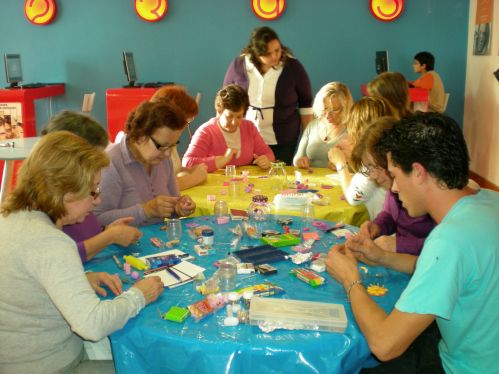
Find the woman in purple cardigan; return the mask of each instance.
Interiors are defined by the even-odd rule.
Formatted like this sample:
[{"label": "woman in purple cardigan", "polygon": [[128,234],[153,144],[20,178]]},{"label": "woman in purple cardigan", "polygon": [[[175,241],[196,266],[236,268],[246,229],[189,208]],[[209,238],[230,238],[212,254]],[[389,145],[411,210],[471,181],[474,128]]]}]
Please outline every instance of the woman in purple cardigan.
[{"label": "woman in purple cardigan", "polygon": [[388,189],[383,208],[373,221],[368,221],[362,224],[360,230],[360,236],[364,235],[373,239],[375,244],[386,251],[419,255],[422,249],[425,240],[437,223],[428,215],[417,217],[411,217],[400,201],[397,194],[390,190],[393,181],[387,170],[386,154],[377,148],[377,144],[384,135],[393,125],[395,119],[388,117],[381,117],[366,128],[359,142],[353,150],[352,161],[354,165],[360,172],[379,185]]},{"label": "woman in purple cardigan", "polygon": [[265,142],[252,122],[244,119],[249,103],[247,93],[238,85],[232,84],[220,89],[215,98],[215,108],[217,116],[199,127],[196,131],[183,158],[183,167],[190,167],[203,163],[207,165],[209,173],[230,164],[238,166],[255,164],[264,170],[270,168],[270,162],[275,159],[272,151]]},{"label": "woman in purple cardigan", "polygon": [[313,97],[309,78],[302,64],[293,56],[288,48],[282,45],[276,32],[268,27],[261,27],[253,30],[247,47],[243,49],[240,56],[236,57],[228,67],[224,80],[224,85],[235,83],[242,87],[248,92],[250,104],[249,109],[246,114],[246,118],[254,122],[263,138],[273,151],[277,159],[291,165],[301,129],[305,127],[312,118],[312,107]]}]

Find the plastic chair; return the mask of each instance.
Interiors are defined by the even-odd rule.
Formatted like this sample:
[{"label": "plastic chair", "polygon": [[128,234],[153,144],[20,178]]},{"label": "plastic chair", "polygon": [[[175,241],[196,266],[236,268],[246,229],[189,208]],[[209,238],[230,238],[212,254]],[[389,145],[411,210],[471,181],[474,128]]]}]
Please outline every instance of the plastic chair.
[{"label": "plastic chair", "polygon": [[443,111],[441,112],[445,112],[447,107],[450,95],[450,93],[445,93],[443,108]]},{"label": "plastic chair", "polygon": [[91,113],[93,109],[93,107],[95,96],[95,92],[92,93],[84,94],[82,108],[82,112],[85,113]]}]

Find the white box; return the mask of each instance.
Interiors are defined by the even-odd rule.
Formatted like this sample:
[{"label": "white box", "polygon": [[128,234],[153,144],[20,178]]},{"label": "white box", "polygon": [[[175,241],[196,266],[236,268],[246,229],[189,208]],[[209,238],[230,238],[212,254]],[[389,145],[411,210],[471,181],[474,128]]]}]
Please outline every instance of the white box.
[{"label": "white box", "polygon": [[278,328],[283,329],[294,329],[324,331],[329,331],[343,333],[347,326],[347,317],[343,305],[306,301],[256,297],[252,297],[249,314],[250,324],[259,326],[265,330],[271,331]]}]

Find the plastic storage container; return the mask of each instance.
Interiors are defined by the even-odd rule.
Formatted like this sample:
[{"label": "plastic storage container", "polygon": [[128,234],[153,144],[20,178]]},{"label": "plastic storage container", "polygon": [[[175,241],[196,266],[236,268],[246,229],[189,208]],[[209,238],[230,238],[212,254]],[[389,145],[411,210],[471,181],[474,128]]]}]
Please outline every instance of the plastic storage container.
[{"label": "plastic storage container", "polygon": [[343,333],[347,326],[347,317],[343,305],[306,301],[269,298],[253,297],[250,304],[249,319],[251,325],[258,325],[263,331],[272,331],[275,329],[293,329],[327,331]]}]

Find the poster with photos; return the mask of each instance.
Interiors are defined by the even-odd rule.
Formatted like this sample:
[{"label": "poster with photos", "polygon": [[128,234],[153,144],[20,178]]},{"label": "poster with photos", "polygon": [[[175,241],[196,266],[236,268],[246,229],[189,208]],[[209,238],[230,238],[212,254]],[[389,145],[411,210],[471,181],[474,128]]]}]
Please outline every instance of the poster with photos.
[{"label": "poster with photos", "polygon": [[22,107],[22,103],[0,103],[0,140],[6,140],[20,138],[24,136],[23,130]]},{"label": "poster with photos", "polygon": [[493,4],[493,0],[477,0],[477,9],[475,21],[474,37],[473,52],[474,55],[490,55],[491,51],[492,32]]}]

